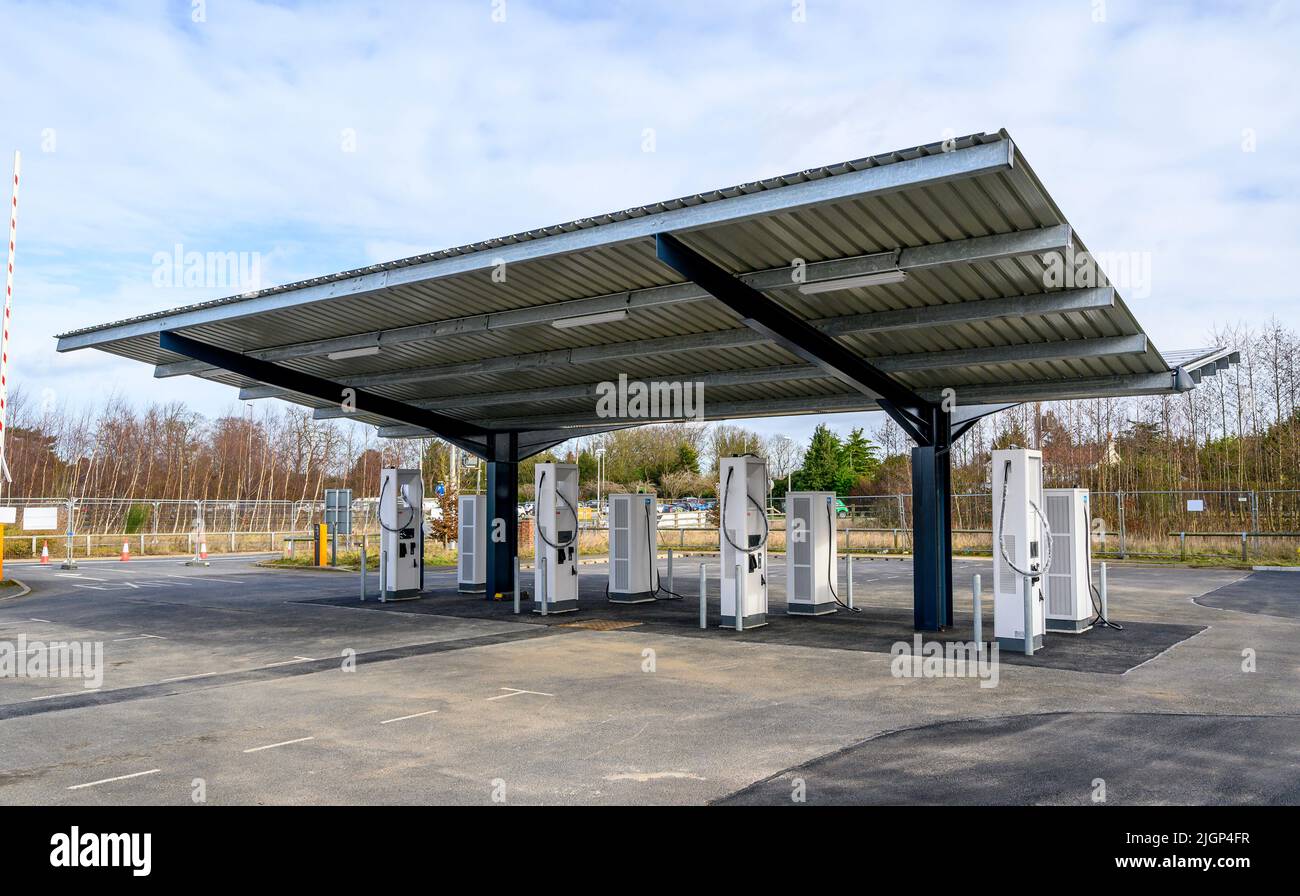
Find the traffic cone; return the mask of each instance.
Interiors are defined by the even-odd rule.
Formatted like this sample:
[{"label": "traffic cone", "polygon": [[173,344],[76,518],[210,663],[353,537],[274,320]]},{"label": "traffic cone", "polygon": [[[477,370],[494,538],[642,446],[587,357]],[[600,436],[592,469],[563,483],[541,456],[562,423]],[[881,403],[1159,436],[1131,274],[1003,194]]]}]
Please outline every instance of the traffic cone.
[{"label": "traffic cone", "polygon": [[201,542],[199,556],[200,560],[206,561],[208,559],[207,552],[206,542]]},{"label": "traffic cone", "polygon": [[48,542],[42,542],[42,549],[40,557],[40,565],[49,565],[50,563],[48,548]]},{"label": "traffic cone", "polygon": [[125,562],[130,560],[130,554],[129,543],[124,540],[122,547],[120,558],[120,561]]}]

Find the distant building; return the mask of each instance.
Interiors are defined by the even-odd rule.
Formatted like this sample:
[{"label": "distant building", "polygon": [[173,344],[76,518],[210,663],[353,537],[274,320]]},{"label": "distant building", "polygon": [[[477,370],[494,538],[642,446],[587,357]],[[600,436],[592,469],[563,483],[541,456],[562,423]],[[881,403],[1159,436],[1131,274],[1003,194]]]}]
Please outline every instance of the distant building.
[{"label": "distant building", "polygon": [[1112,466],[1117,465],[1121,462],[1121,458],[1116,446],[1113,434],[1108,434],[1107,440],[1102,457],[1095,466]]}]

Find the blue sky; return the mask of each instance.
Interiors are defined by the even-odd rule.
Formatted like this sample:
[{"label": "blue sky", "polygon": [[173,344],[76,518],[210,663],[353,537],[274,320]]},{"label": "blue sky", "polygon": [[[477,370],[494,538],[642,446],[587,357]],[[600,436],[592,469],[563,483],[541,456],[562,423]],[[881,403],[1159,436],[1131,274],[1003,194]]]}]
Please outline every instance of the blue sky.
[{"label": "blue sky", "polygon": [[[114,4],[0,2],[0,166],[14,148],[24,152],[10,380],[39,400],[95,403],[113,391],[139,403],[182,398],[209,415],[234,407],[234,391],[194,379],[155,381],[144,366],[92,352],[55,355],[54,333],[225,294],[230,290],[155,286],[153,257],[180,244],[187,250],[260,253],[262,284],[285,282],[734,183],[974,132],[1007,127],[1085,241],[1096,251],[1151,252],[1151,294],[1125,297],[1160,348],[1200,346],[1215,323],[1299,322],[1291,266],[1300,255],[1300,103],[1296,103],[1300,14],[1291,2],[1179,3],[1078,0],[990,3],[601,2],[271,3],[179,0]],[[750,425],[805,438],[816,419],[788,418]],[[654,129],[655,152],[642,151],[645,129]]]}]

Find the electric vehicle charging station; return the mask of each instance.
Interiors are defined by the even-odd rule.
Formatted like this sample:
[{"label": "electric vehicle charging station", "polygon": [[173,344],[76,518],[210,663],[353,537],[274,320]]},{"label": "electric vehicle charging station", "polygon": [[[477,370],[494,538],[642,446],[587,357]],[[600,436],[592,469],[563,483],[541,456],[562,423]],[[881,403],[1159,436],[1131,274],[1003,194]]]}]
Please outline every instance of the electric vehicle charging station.
[{"label": "electric vehicle charging station", "polygon": [[[1035,651],[1040,648],[1045,631],[1044,578],[1051,569],[1052,558],[1051,533],[1043,508],[1042,451],[1026,449],[1001,449],[993,451],[992,466],[994,578],[994,635],[1001,649],[1024,651],[1027,638]],[[1025,589],[1026,576],[1029,580],[1030,593],[1026,602]]]},{"label": "electric vehicle charging station", "polygon": [[423,484],[420,469],[384,468],[381,472],[380,496],[378,518],[381,529],[381,547],[380,568],[381,582],[380,599],[384,601],[417,597],[423,589],[424,566],[423,547]]},{"label": "electric vehicle charging station", "polygon": [[720,459],[720,515],[722,627],[735,628],[738,615],[743,629],[766,625],[767,603],[767,558],[768,524],[766,513],[768,476],[766,460],[752,455]]},{"label": "electric vehicle charging station", "polygon": [[658,509],[656,496],[652,494],[610,494],[609,499],[610,529],[610,554],[608,598],[611,602],[630,604],[655,601],[655,558],[657,551]]},{"label": "electric vehicle charging station", "polygon": [[535,499],[535,589],[534,612],[543,613],[571,612],[578,610],[578,467],[574,464],[538,463],[534,473]]},{"label": "electric vehicle charging station", "polygon": [[1093,609],[1091,587],[1091,523],[1089,505],[1089,491],[1085,489],[1062,488],[1044,490],[1044,508],[1052,534],[1052,566],[1046,577],[1046,629],[1055,632],[1080,633],[1092,627]]},{"label": "electric vehicle charging station", "polygon": [[786,500],[786,527],[787,613],[791,615],[823,615],[837,612],[835,589],[837,564],[835,509],[835,492],[798,491],[788,493]]},{"label": "electric vehicle charging station", "polygon": [[486,511],[486,495],[463,495],[458,498],[458,592],[483,592],[486,588],[486,565],[488,521]]}]

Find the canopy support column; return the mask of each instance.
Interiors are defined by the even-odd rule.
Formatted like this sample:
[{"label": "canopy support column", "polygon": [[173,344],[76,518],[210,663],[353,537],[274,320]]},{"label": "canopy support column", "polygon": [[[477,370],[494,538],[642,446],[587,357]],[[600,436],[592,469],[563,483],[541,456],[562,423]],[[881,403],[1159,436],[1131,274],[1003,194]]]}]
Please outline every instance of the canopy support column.
[{"label": "canopy support column", "polygon": [[486,599],[493,600],[499,594],[512,593],[514,586],[514,560],[518,553],[518,488],[519,442],[517,433],[490,433],[487,437],[487,516],[490,524],[487,537],[486,582]]}]

